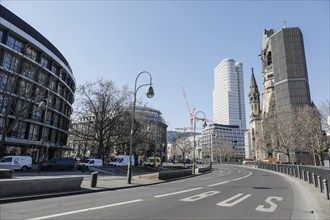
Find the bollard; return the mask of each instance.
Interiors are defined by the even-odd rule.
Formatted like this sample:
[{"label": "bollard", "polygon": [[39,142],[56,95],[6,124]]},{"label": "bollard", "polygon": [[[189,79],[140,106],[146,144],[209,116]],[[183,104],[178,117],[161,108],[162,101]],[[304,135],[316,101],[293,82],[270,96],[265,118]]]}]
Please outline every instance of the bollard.
[{"label": "bollard", "polygon": [[302,170],[302,172],[303,180],[306,181],[305,172],[305,170]]},{"label": "bollard", "polygon": [[324,192],[326,193],[326,197],[329,201],[330,198],[328,186],[328,183],[326,179],[323,179]]},{"label": "bollard", "polygon": [[91,174],[91,181],[90,184],[91,182],[91,187],[96,187],[97,183],[98,172],[94,172],[92,173]]},{"label": "bollard", "polygon": [[298,164],[297,168],[297,172],[299,180],[300,179],[302,179],[301,176],[300,170],[300,166]]},{"label": "bollard", "polygon": [[322,182],[320,181],[322,181],[320,176],[317,176],[318,183],[320,190],[320,192],[323,192],[322,187]]},{"label": "bollard", "polygon": [[293,176],[296,177],[296,171],[294,167],[293,170]]},{"label": "bollard", "polygon": [[312,173],[312,183],[316,188],[317,186],[317,181],[315,181],[315,173]]},{"label": "bollard", "polygon": [[309,171],[307,171],[306,174],[307,178],[307,182],[310,183],[310,178]]}]

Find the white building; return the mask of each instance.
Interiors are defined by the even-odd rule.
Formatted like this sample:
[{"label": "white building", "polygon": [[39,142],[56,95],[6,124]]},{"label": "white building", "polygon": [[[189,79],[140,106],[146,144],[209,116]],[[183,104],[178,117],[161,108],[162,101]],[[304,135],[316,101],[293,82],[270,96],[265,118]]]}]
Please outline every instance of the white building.
[{"label": "white building", "polygon": [[214,73],[214,79],[213,102],[213,119],[214,123],[222,124],[227,125],[238,125],[242,129],[246,129],[246,123],[244,95],[243,68],[243,63],[235,63],[235,59],[225,59],[215,68]]},{"label": "white building", "polygon": [[[238,162],[243,160],[245,157],[245,144],[244,135],[245,129],[241,129],[238,125],[230,125],[214,124],[210,124],[210,126],[204,129],[201,141],[202,145],[207,150],[211,151],[211,155],[212,161],[217,161],[216,148],[220,146],[227,153],[232,152],[232,156],[226,156],[227,162],[234,161]],[[229,147],[231,149],[224,149],[225,147]]]}]

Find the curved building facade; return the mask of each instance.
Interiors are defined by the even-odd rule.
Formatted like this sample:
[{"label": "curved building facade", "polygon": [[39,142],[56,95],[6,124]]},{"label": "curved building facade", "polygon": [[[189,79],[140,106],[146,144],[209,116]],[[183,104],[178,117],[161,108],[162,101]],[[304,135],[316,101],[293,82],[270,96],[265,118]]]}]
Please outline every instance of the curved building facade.
[{"label": "curved building facade", "polygon": [[67,141],[70,118],[72,111],[72,105],[74,100],[75,84],[75,79],[69,64],[65,58],[58,49],[36,30],[28,24],[4,7],[0,5],[0,118],[1,154],[31,155],[35,162],[53,157],[60,156],[63,150],[69,150],[66,145]]},{"label": "curved building facade", "polygon": [[145,123],[145,128],[148,132],[147,143],[141,145],[137,147],[138,151],[143,151],[147,157],[155,155],[160,157],[162,161],[166,161],[167,151],[167,125],[160,111],[156,109],[148,107],[136,106],[136,115],[144,118]]}]

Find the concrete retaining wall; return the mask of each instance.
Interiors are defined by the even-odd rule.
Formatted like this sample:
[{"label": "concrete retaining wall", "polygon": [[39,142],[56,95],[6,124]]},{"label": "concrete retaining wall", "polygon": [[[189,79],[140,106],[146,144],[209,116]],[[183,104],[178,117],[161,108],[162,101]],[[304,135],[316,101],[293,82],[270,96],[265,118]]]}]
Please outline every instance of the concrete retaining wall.
[{"label": "concrete retaining wall", "polygon": [[4,196],[21,195],[41,193],[46,193],[60,191],[76,190],[81,188],[81,184],[83,180],[83,177],[48,177],[50,178],[27,179],[29,178],[21,179],[2,179],[0,182],[0,197]]},{"label": "concrete retaining wall", "polygon": [[209,165],[208,167],[198,168],[198,173],[203,173],[211,170],[211,168]]},{"label": "concrete retaining wall", "polygon": [[187,176],[192,175],[192,170],[190,169],[186,169],[188,170],[176,170],[160,172],[159,175],[159,180],[165,180],[177,178]]}]

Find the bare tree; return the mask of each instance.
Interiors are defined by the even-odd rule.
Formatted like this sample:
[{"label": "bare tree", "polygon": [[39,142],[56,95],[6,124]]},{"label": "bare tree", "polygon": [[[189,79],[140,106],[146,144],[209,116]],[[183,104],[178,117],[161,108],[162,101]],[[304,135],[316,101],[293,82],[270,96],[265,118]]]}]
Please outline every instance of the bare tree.
[{"label": "bare tree", "polygon": [[[132,119],[131,110],[127,109],[121,120],[121,123],[119,123],[118,128],[119,132],[117,133],[119,134],[117,142],[117,151],[118,153],[122,151],[129,152],[130,143],[131,125]],[[136,115],[134,119],[133,143],[133,147],[135,147],[139,144],[144,143],[148,134],[148,132],[147,128],[148,124],[146,118],[142,115]]]},{"label": "bare tree", "polygon": [[330,130],[330,127],[327,122],[328,118],[329,116],[330,118],[330,100],[328,99],[324,101],[323,100],[320,106],[318,108],[319,111],[321,116],[321,121],[323,130]]},{"label": "bare tree", "polygon": [[126,85],[121,89],[117,88],[113,82],[101,79],[93,83],[87,82],[77,89],[77,99],[75,103],[75,119],[84,119],[84,129],[75,129],[74,134],[84,139],[97,143],[96,147],[97,149],[97,154],[99,158],[106,152],[108,151],[109,147],[118,142],[120,135],[119,125],[122,123],[122,119],[127,115],[127,109],[131,95]]},{"label": "bare tree", "polygon": [[299,128],[297,120],[297,109],[291,106],[281,108],[281,111],[276,114],[268,115],[263,122],[262,126],[263,130],[263,149],[269,153],[273,152],[277,153],[281,153],[285,154],[289,162],[291,162],[290,153],[295,151],[295,149],[297,146],[298,137],[300,136]]},{"label": "bare tree", "polygon": [[321,123],[323,119],[322,115],[318,109],[314,106],[305,106],[300,108],[298,112],[299,116],[298,118],[299,126],[302,130],[302,134],[300,140],[301,144],[303,145],[303,149],[305,149],[309,152],[314,156],[314,162],[316,166],[315,156],[317,156],[319,160],[321,165],[323,165],[323,152],[329,149],[329,146],[325,132],[322,129]]},{"label": "bare tree", "polygon": [[186,153],[187,155],[192,149],[193,148],[192,143],[189,142],[191,141],[187,141],[187,137],[186,136],[180,137],[180,136],[176,139],[175,143],[176,149],[180,151],[182,156],[183,162],[185,162]]},{"label": "bare tree", "polygon": [[221,141],[220,139],[220,142],[216,142],[213,147],[213,153],[214,155],[221,164],[225,158],[233,157],[235,155],[235,151],[232,144],[226,141]]}]

